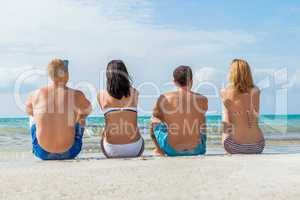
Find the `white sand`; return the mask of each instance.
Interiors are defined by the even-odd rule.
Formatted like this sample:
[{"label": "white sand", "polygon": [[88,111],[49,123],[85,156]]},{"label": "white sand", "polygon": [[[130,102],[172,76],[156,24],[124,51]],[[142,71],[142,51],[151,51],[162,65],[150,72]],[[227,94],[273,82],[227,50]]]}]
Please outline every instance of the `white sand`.
[{"label": "white sand", "polygon": [[90,159],[82,159],[78,161],[50,162],[33,161],[29,162],[9,163],[0,163],[0,199],[36,199],[40,200],[53,199],[131,199],[198,199],[263,199],[300,199],[300,155],[292,155],[230,156],[214,156],[182,158],[160,158],[154,157],[143,159],[120,160]]}]

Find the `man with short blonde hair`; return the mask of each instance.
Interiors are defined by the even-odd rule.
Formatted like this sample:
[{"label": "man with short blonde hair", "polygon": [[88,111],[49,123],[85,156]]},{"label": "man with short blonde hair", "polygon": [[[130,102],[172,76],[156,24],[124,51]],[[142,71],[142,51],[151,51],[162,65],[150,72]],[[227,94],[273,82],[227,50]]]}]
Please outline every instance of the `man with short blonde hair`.
[{"label": "man with short blonde hair", "polygon": [[55,58],[57,59],[53,59],[48,65],[48,71],[49,77],[50,77],[52,81],[61,82],[61,79],[68,78],[68,61],[59,59]]},{"label": "man with short blonde hair", "polygon": [[67,87],[67,83],[69,79],[68,66],[68,60],[54,59],[48,64],[48,75],[52,82],[49,86],[44,87],[32,93],[28,99],[26,105],[26,111],[32,118],[34,122],[31,127],[33,151],[35,156],[43,160],[54,160],[73,159],[80,153],[82,145],[82,138],[84,130],[85,119],[90,113],[92,108],[90,103],[81,91]]}]

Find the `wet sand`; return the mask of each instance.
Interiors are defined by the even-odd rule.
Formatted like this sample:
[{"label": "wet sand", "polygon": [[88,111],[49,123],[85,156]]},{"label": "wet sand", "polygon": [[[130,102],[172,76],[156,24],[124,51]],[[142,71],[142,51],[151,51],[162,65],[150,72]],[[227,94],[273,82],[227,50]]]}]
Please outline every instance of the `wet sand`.
[{"label": "wet sand", "polygon": [[0,161],[0,199],[54,199],[131,199],[225,199],[299,199],[300,193],[300,154],[262,155],[237,156],[211,155],[200,157],[164,158],[154,157],[149,157],[134,159],[120,159],[108,160],[93,154],[86,154],[75,161],[58,161],[44,162],[32,159],[30,153],[21,160]]}]

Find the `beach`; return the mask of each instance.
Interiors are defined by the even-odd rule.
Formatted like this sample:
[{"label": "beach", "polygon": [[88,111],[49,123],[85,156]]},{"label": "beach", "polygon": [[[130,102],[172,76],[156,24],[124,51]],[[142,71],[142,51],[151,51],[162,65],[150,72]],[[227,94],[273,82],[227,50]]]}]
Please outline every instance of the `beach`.
[{"label": "beach", "polygon": [[139,126],[146,143],[144,157],[132,159],[105,159],[100,149],[100,130],[104,118],[88,118],[82,151],[76,160],[66,161],[54,161],[44,162],[34,158],[31,152],[31,139],[27,118],[0,118],[0,199],[31,199],[102,199],[219,199],[299,199],[300,193],[300,144],[299,127],[300,115],[286,117],[286,124],[281,116],[265,117],[261,120],[266,140],[266,147],[263,155],[238,155],[230,156],[224,154],[224,150],[220,142],[220,133],[218,133],[218,127],[220,123],[220,117],[208,117],[208,124],[212,127],[208,132],[207,155],[198,157],[161,158],[153,156],[152,151],[154,147],[153,143],[150,139],[147,126],[150,118],[139,117]]},{"label": "beach", "polygon": [[73,161],[55,161],[43,162],[30,158],[21,165],[14,161],[14,166],[10,162],[2,162],[0,166],[0,192],[0,199],[39,199],[131,199],[231,199],[299,199],[300,193],[300,154],[276,154],[254,155],[238,155],[234,156],[222,155],[212,155],[196,157],[164,158],[150,156],[133,159],[116,159],[108,160],[103,157],[91,154],[86,154]]}]

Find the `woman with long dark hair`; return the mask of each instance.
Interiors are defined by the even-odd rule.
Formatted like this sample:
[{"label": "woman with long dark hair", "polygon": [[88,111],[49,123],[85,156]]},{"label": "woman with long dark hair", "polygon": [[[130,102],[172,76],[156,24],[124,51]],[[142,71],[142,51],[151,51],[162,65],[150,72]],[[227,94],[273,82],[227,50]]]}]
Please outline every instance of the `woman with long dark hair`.
[{"label": "woman with long dark hair", "polygon": [[109,158],[132,157],[137,157],[143,154],[144,146],[144,141],[139,132],[137,120],[138,91],[132,87],[131,79],[129,75],[126,67],[123,61],[119,60],[113,60],[108,64],[106,72],[107,83],[106,84],[106,91],[101,91],[98,95],[98,102],[104,114],[105,120],[105,127],[102,133],[101,147],[105,156]]}]

